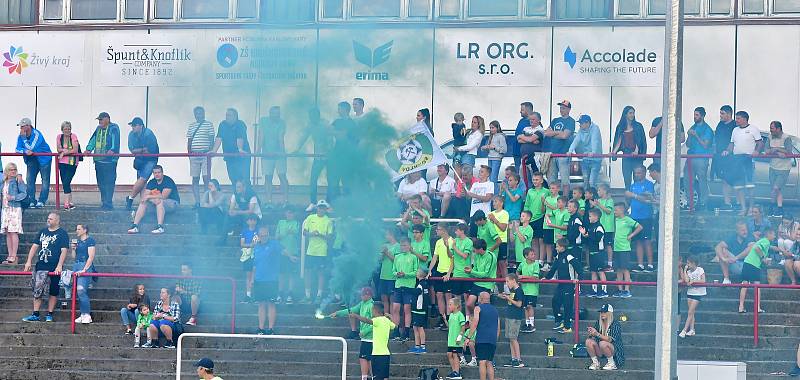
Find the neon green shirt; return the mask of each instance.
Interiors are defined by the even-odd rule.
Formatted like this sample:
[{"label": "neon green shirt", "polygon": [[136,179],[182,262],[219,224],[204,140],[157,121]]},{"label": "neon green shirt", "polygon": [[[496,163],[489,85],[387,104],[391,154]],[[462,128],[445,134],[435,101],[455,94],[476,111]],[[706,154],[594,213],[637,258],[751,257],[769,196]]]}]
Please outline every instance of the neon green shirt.
[{"label": "neon green shirt", "polygon": [[467,254],[467,258],[464,258],[453,250],[453,271],[452,276],[456,278],[466,278],[470,277],[464,270],[464,268],[470,266],[472,262],[473,244],[472,240],[467,236],[463,239],[455,238],[455,247],[463,253]]},{"label": "neon green shirt", "polygon": [[597,202],[605,208],[609,209],[609,213],[601,210],[600,222],[606,232],[614,232],[615,230],[614,200],[610,198],[608,199],[601,199]]},{"label": "neon green shirt", "polygon": [[[403,287],[408,288],[416,288],[416,274],[419,267],[419,261],[417,257],[408,252],[399,252],[395,255],[395,259],[393,263],[393,272],[395,275],[395,288],[399,288]],[[397,277],[397,273],[403,272],[403,277]]]},{"label": "neon green shirt", "polygon": [[303,231],[312,232],[317,232],[322,236],[308,236],[308,242],[307,255],[312,256],[327,256],[328,246],[328,242],[327,238],[333,233],[333,224],[331,219],[327,215],[320,217],[316,214],[312,214],[307,217],[303,223]]},{"label": "neon green shirt", "polygon": [[525,248],[530,248],[532,244],[533,230],[530,225],[524,226],[521,225],[519,228],[520,235],[522,235],[525,239],[524,243],[520,240],[519,236],[515,236],[515,254],[516,262],[519,263],[526,261],[523,252]]},{"label": "neon green shirt", "polygon": [[390,352],[388,346],[390,331],[396,327],[396,326],[391,320],[384,316],[380,316],[372,319],[373,335],[373,344],[372,355],[381,355],[385,356],[390,355]]},{"label": "neon green shirt", "polygon": [[615,218],[615,230],[616,230],[614,238],[614,251],[618,251],[622,252],[627,251],[631,251],[631,242],[627,238],[635,229],[640,224],[628,216],[625,216],[621,218]]},{"label": "neon green shirt", "polygon": [[489,214],[496,216],[495,217],[498,221],[498,222],[506,224],[506,230],[501,230],[499,226],[487,219],[487,224],[491,224],[500,238],[502,243],[507,243],[508,239],[508,229],[509,215],[506,210],[501,210],[499,211],[493,211]]},{"label": "neon green shirt", "polygon": [[423,237],[423,240],[418,242],[413,240],[411,242],[411,247],[413,251],[426,257],[430,260],[431,256],[430,240],[425,240]]},{"label": "neon green shirt", "polygon": [[[749,253],[745,258],[744,262],[749,264],[759,269],[762,267],[762,258],[768,253],[770,242],[767,238],[760,238],[751,248]],[[759,254],[756,250],[757,246],[761,251],[763,253]]]},{"label": "neon green shirt", "polygon": [[[475,253],[474,258],[475,263],[474,263],[471,275],[472,278],[494,279],[496,275],[497,265],[497,256],[494,252],[486,251],[483,255]],[[474,285],[485,288],[491,291],[495,288],[495,282],[482,282],[476,281]]]},{"label": "neon green shirt", "polygon": [[[381,258],[380,280],[395,280],[393,269],[393,261],[381,253],[380,255],[382,259]],[[390,254],[395,255],[399,252],[400,247],[399,243],[389,244],[387,242],[387,248]]]},{"label": "neon green shirt", "polygon": [[448,347],[460,347],[463,343],[463,338],[461,343],[456,342],[459,334],[460,336],[462,327],[465,325],[466,321],[464,314],[460,311],[455,311],[457,312],[451,314],[448,318],[448,339],[447,343]]},{"label": "neon green shirt", "polygon": [[542,204],[541,197],[543,196],[547,197],[550,193],[548,189],[542,188],[538,189],[534,188],[530,188],[527,192],[523,209],[532,212],[532,221],[538,220],[544,216],[544,212],[542,210]]},{"label": "neon green shirt", "polygon": [[[478,226],[477,233],[477,237],[482,240],[486,242],[487,250],[491,250],[491,247],[496,244],[496,240],[499,236],[496,231],[493,225],[487,221],[483,226]],[[496,251],[491,251],[496,253]]]},{"label": "neon green shirt", "polygon": [[[336,312],[336,317],[343,317],[348,315],[351,313],[355,313],[370,320],[372,317],[373,300],[369,298],[369,300],[361,302],[347,309],[344,309]],[[362,341],[372,341],[373,337],[373,326],[367,323],[359,322],[359,335]]]},{"label": "neon green shirt", "polygon": [[[540,266],[538,261],[534,260],[533,263],[528,263],[526,259],[525,261],[518,263],[517,273],[521,276],[534,277],[540,278]],[[522,288],[523,292],[526,296],[539,296],[539,283],[521,283]]]},{"label": "neon green shirt", "polygon": [[[452,259],[448,255],[444,240],[440,238],[436,242],[434,250],[434,256],[438,257],[437,265],[435,269],[439,272],[445,274],[448,272]],[[455,243],[454,239],[451,236],[449,239],[449,247],[452,248]]]}]

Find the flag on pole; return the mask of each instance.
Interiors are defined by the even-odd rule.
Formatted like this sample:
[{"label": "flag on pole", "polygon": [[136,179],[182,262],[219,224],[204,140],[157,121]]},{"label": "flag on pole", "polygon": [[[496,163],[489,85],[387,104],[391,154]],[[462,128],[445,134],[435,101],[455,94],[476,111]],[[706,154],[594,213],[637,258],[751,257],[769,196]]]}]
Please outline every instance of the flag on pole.
[{"label": "flag on pole", "polygon": [[427,127],[422,124],[417,124],[409,130],[397,141],[391,146],[385,154],[385,159],[386,165],[391,172],[392,180],[395,181],[410,173],[421,171],[447,162],[447,158],[444,153],[435,141]]}]

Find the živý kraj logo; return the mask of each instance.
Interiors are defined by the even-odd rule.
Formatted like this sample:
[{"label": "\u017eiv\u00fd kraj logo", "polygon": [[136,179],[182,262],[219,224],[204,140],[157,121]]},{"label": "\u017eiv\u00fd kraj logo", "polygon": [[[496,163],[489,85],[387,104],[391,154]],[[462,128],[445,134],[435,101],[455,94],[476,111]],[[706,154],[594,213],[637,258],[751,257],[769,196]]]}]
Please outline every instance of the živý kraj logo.
[{"label": "\u017eiv\u00fd kraj logo", "polygon": [[3,66],[4,67],[8,68],[8,73],[11,74],[16,73],[21,74],[23,68],[28,67],[28,53],[24,53],[22,46],[16,47],[10,45],[9,51],[3,54],[4,59]]},{"label": "\u017eiv\u00fd kraj logo", "polygon": [[564,52],[563,60],[570,65],[570,68],[574,68],[575,65],[577,61],[577,55],[576,53],[572,51],[570,46],[567,46],[566,50]]},{"label": "\u017eiv\u00fd kraj logo", "polygon": [[366,46],[354,40],[353,41],[353,48],[355,60],[370,68],[368,72],[356,72],[355,76],[356,80],[372,80],[385,81],[389,80],[389,74],[386,72],[372,72],[373,69],[389,60],[392,46],[393,46],[393,40],[379,46],[373,50]]},{"label": "\u017eiv\u00fd kraj logo", "polygon": [[422,133],[415,133],[400,141],[395,145],[386,153],[385,158],[387,163],[390,168],[399,174],[405,174],[411,172],[428,164],[433,160],[433,147],[430,140]]},{"label": "\u017eiv\u00fd kraj logo", "polygon": [[229,43],[225,43],[218,48],[216,56],[218,64],[224,68],[229,68],[235,65],[238,60],[238,49],[233,45]]}]

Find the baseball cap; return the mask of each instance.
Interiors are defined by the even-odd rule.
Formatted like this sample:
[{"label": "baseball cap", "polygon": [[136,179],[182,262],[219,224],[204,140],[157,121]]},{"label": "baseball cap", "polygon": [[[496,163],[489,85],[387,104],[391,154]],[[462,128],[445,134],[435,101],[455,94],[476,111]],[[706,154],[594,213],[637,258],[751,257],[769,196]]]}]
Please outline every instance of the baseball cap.
[{"label": "baseball cap", "polygon": [[99,120],[105,118],[110,118],[110,115],[106,112],[100,112],[97,118],[95,119]]},{"label": "baseball cap", "polygon": [[198,367],[202,367],[208,369],[213,369],[214,367],[214,363],[211,359],[207,358],[203,358],[196,362],[195,366]]},{"label": "baseball cap", "polygon": [[137,125],[144,126],[144,123],[141,117],[135,117],[127,124],[131,126]]},{"label": "baseball cap", "polygon": [[572,103],[568,100],[565,99],[560,102],[556,104],[559,106],[563,106],[568,108],[572,108],[571,104]]},{"label": "baseball cap", "polygon": [[579,121],[579,124],[587,123],[591,123],[591,121],[592,121],[590,116],[583,114],[585,115],[581,115],[578,121]]},{"label": "baseball cap", "polygon": [[18,124],[16,125],[19,126],[31,126],[32,124],[31,120],[28,118],[22,118]]},{"label": "baseball cap", "polygon": [[316,203],[316,207],[321,207],[330,208],[330,205],[324,200],[320,200]]},{"label": "baseball cap", "polygon": [[603,313],[609,312],[613,312],[614,310],[613,306],[610,304],[606,304],[602,305],[598,311],[598,312]]}]

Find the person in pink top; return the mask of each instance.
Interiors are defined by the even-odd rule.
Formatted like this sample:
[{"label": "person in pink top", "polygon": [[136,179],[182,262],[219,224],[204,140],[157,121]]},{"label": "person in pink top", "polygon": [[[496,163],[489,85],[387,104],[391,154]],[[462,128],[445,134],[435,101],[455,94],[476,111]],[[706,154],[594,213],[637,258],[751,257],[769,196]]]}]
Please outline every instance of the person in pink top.
[{"label": "person in pink top", "polygon": [[72,126],[69,121],[64,121],[61,125],[61,129],[62,133],[57,136],[56,147],[58,154],[58,169],[64,194],[64,210],[71,210],[76,207],[72,202],[71,187],[71,183],[76,171],[80,159],[77,155],[80,151],[78,139],[76,135],[71,130]]}]

